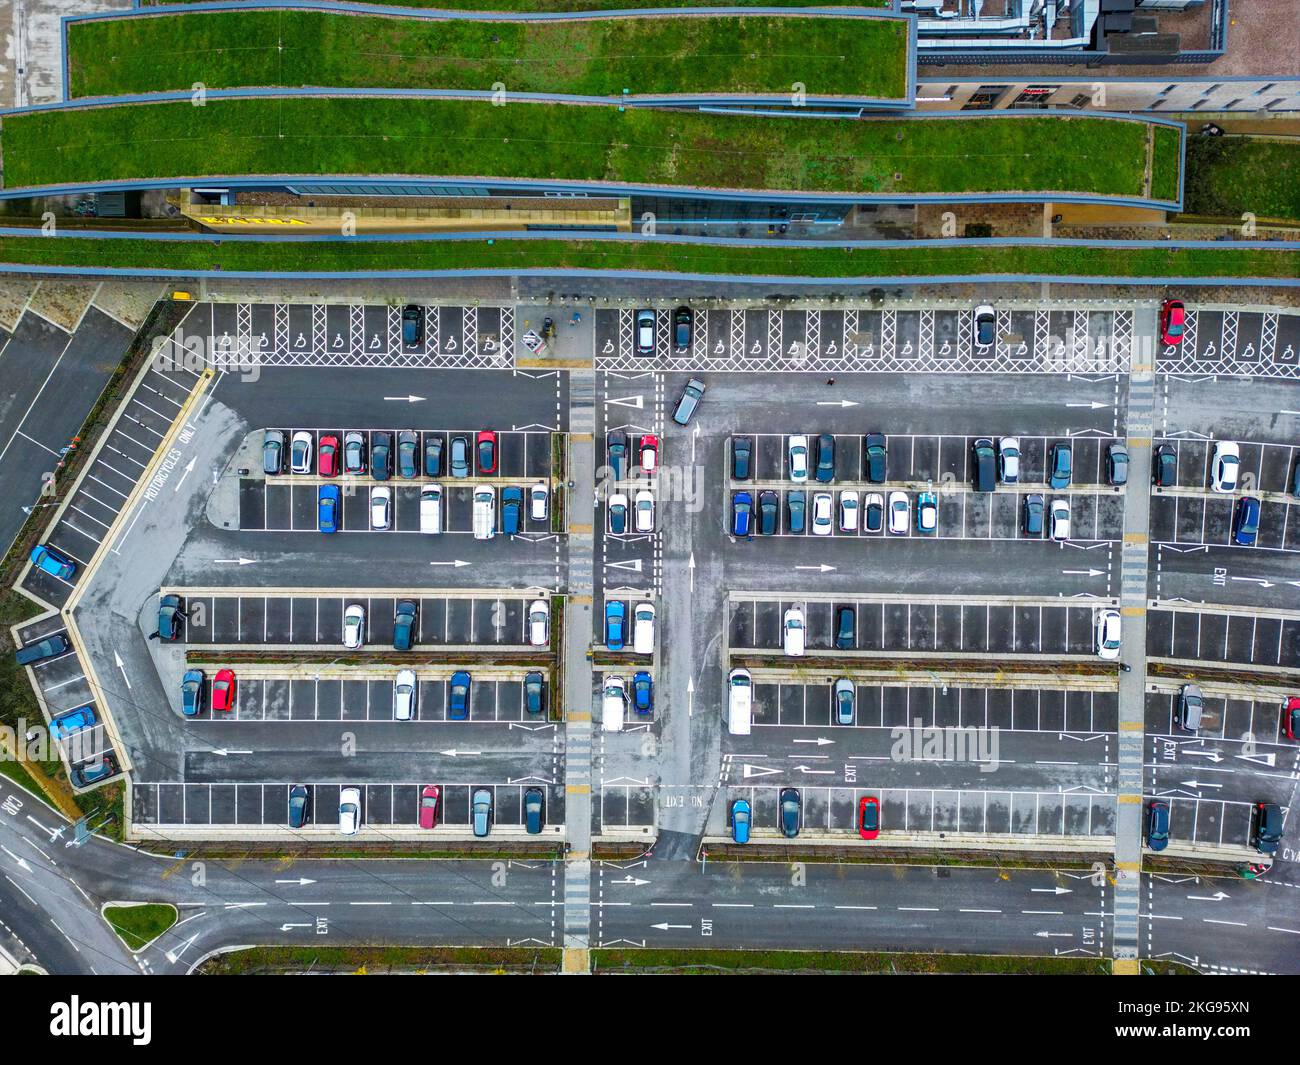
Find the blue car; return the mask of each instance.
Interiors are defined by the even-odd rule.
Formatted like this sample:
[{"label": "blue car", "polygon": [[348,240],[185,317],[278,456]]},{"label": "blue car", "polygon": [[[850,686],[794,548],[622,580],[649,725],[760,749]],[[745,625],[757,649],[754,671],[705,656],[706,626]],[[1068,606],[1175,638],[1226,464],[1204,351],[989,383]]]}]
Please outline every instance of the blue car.
[{"label": "blue car", "polygon": [[197,716],[203,708],[205,689],[205,675],[203,671],[195,669],[186,672],[183,677],[181,688],[181,708],[183,716],[192,717]]},{"label": "blue car", "polygon": [[97,719],[91,706],[85,706],[60,715],[51,721],[51,734],[54,739],[59,740],[65,739],[73,733],[83,729],[92,727],[97,723]]},{"label": "blue car", "polygon": [[458,671],[453,673],[450,680],[448,696],[448,719],[453,720],[466,720],[469,716],[469,707],[471,676],[467,671]]},{"label": "blue car", "polygon": [[749,842],[752,812],[750,803],[743,799],[738,799],[732,805],[731,811],[733,842],[743,844]]},{"label": "blue car", "polygon": [[753,506],[752,495],[748,492],[735,492],[732,499],[732,535],[749,537],[751,529]]},{"label": "blue car", "polygon": [[1150,803],[1147,830],[1147,846],[1154,851],[1160,851],[1166,848],[1169,837],[1169,808],[1167,803],[1157,800]]},{"label": "blue car", "polygon": [[636,712],[642,714],[650,714],[653,709],[653,681],[651,675],[645,671],[639,671],[634,674],[633,681],[633,701]]},{"label": "blue car", "polygon": [[1059,442],[1053,445],[1050,454],[1050,464],[1049,483],[1051,488],[1059,490],[1066,488],[1070,485],[1072,477],[1072,451],[1069,443]]},{"label": "blue car", "polygon": [[620,601],[608,601],[605,607],[605,636],[607,648],[612,651],[621,651],[624,646],[625,618],[626,612],[625,604]]},{"label": "blue car", "polygon": [[318,528],[321,533],[334,533],[338,531],[338,518],[341,502],[341,494],[338,486],[331,484],[320,485],[318,492]]},{"label": "blue car", "polygon": [[1261,504],[1259,498],[1244,496],[1238,500],[1234,515],[1233,534],[1234,543],[1241,546],[1255,546],[1259,524]]},{"label": "blue car", "polygon": [[55,550],[47,545],[39,544],[32,549],[29,560],[39,569],[57,578],[64,580],[70,580],[76,571],[75,564]]}]

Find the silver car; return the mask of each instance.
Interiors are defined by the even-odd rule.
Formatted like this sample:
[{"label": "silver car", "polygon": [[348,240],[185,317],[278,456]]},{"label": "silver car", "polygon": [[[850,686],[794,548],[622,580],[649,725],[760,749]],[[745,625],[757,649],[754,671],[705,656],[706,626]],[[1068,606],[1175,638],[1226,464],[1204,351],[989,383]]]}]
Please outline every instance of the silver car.
[{"label": "silver car", "polygon": [[472,824],[473,834],[477,837],[485,837],[489,834],[492,818],[492,793],[486,789],[479,789],[474,792],[472,802]]},{"label": "silver car", "polygon": [[833,690],[833,697],[835,720],[836,724],[843,725],[853,725],[855,715],[856,686],[850,678],[843,678],[836,679]]},{"label": "silver car", "polygon": [[355,787],[347,787],[340,790],[339,819],[339,830],[341,834],[349,835],[356,834],[359,828],[361,811],[361,801],[360,790]]}]

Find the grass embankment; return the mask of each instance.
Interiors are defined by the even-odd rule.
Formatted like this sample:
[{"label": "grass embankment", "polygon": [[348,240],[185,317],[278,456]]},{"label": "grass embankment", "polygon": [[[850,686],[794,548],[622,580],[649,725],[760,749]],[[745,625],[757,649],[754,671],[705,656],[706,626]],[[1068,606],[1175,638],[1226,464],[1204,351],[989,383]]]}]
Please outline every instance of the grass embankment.
[{"label": "grass embankment", "polygon": [[359,973],[436,971],[444,969],[550,973],[559,971],[563,953],[557,948],[408,947],[400,946],[310,947],[268,946],[246,948],[218,955],[204,962],[199,971],[208,975],[244,975],[295,972],[349,971]]},{"label": "grass embankment", "polygon": [[962,973],[1034,975],[1110,975],[1110,960],[1095,958],[902,953],[773,950],[595,949],[591,951],[592,970],[597,974],[660,972],[682,974],[714,974],[772,972],[833,972],[867,974],[947,974]]},{"label": "grass embankment", "polygon": [[[634,5],[625,0],[373,0],[378,4],[386,6],[492,12],[549,13],[601,10],[645,9],[683,6],[683,0],[637,0]],[[783,0],[779,3],[773,3],[769,0],[727,0],[725,7],[768,7],[775,6],[795,8],[819,6],[826,6],[824,0]],[[893,0],[854,0],[853,6],[882,9],[890,6]],[[205,0],[142,0],[143,7],[205,2]]]},{"label": "grass embankment", "polygon": [[1185,214],[1239,220],[1244,212],[1253,213],[1260,222],[1267,219],[1300,222],[1300,141],[1282,142],[1251,140],[1246,138],[1192,136],[1188,140]]},{"label": "grass embankment", "polygon": [[1069,116],[824,120],[523,102],[495,108],[488,100],[436,100],[299,98],[210,100],[199,108],[187,102],[111,106],[12,115],[4,120],[2,141],[6,188],[89,182],[214,176],[335,174],[481,177],[526,181],[614,182],[661,187],[891,195],[1065,193],[1131,197],[1142,196],[1148,124],[1138,120]]},{"label": "grass embankment", "polygon": [[173,926],[177,919],[177,910],[170,904],[139,903],[135,904],[109,905],[104,908],[103,915],[106,920],[131,951],[137,952]]},{"label": "grass embankment", "polygon": [[394,18],[307,11],[217,12],[72,23],[68,35],[71,96],[106,96],[191,88],[196,81],[210,88],[302,86],[491,90],[498,81],[510,92],[563,93],[590,95],[724,93],[790,94],[795,83],[804,84],[806,94],[901,99],[908,89],[906,21],[805,16],[663,16],[555,22],[508,23]]},{"label": "grass embankment", "polygon": [[634,270],[660,273],[833,279],[864,283],[880,277],[928,277],[965,274],[1140,277],[1293,278],[1300,276],[1300,255],[1295,251],[1238,249],[1227,246],[1205,249],[1163,247],[1130,249],[1063,247],[988,247],[972,241],[944,247],[865,249],[736,246],[573,240],[512,241],[507,239],[431,242],[266,242],[118,240],[32,237],[0,237],[0,264],[53,265],[87,269],[104,267],[164,271],[242,271],[302,273],[351,271],[524,270],[568,270],[597,273],[608,270]]}]

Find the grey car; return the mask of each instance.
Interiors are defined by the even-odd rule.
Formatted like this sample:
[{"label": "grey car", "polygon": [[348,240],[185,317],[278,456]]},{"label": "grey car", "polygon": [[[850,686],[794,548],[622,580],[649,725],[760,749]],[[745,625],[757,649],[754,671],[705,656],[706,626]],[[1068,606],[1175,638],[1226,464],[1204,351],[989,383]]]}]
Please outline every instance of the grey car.
[{"label": "grey car", "polygon": [[1185,684],[1181,690],[1179,700],[1179,723],[1182,729],[1191,732],[1199,732],[1203,711],[1203,696],[1200,688],[1193,684]]},{"label": "grey car", "polygon": [[677,424],[684,426],[688,424],[704,394],[706,389],[705,383],[692,377],[687,383],[678,401],[673,414],[673,421]]},{"label": "grey car", "polygon": [[469,474],[469,445],[467,437],[459,435],[452,437],[450,447],[450,470],[452,478],[467,478]]},{"label": "grey car", "polygon": [[366,468],[366,445],[364,435],[358,431],[350,431],[345,434],[344,441],[343,470],[346,475],[363,475]]},{"label": "grey car", "polygon": [[265,474],[277,475],[282,471],[285,436],[281,430],[268,430],[264,433],[263,448],[263,468]]},{"label": "grey car", "polygon": [[419,474],[418,454],[419,446],[419,438],[416,432],[408,430],[399,431],[397,449],[397,464],[398,476],[404,479],[415,479]]},{"label": "grey car", "polygon": [[473,834],[477,837],[485,837],[489,834],[492,818],[492,793],[486,789],[478,789],[473,793],[472,806],[472,824]]},{"label": "grey car", "polygon": [[836,723],[842,725],[852,725],[854,721],[856,694],[856,688],[854,682],[848,678],[841,678],[836,680],[833,691],[834,697],[834,710]]}]

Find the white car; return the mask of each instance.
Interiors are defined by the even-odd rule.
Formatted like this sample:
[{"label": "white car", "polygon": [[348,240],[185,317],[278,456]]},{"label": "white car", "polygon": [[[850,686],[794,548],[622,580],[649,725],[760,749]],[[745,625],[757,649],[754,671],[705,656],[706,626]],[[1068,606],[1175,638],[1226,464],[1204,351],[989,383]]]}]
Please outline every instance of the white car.
[{"label": "white car", "polygon": [[371,489],[370,502],[371,528],[376,530],[389,529],[391,521],[391,490],[385,486],[376,486]]},{"label": "white car", "polygon": [[1050,534],[1052,539],[1056,541],[1067,541],[1070,536],[1070,505],[1067,499],[1059,498],[1052,500],[1050,507]]},{"label": "white car", "polygon": [[978,348],[986,348],[992,346],[996,340],[996,313],[994,307],[986,304],[977,306],[974,311],[972,322],[972,342]]},{"label": "white car", "polygon": [[311,432],[299,431],[293,434],[291,442],[290,471],[294,474],[308,474],[312,473],[313,439]]},{"label": "white car", "polygon": [[538,522],[546,522],[549,511],[549,489],[543,481],[532,486],[529,493],[530,505],[530,515],[532,520]]},{"label": "white car", "polygon": [[365,627],[366,611],[364,605],[354,603],[347,606],[344,613],[343,640],[345,648],[354,649],[362,647],[365,641]]},{"label": "white car", "polygon": [[795,435],[788,438],[789,477],[792,482],[803,483],[808,480],[808,440],[806,435]]},{"label": "white car", "polygon": [[648,490],[637,491],[635,498],[635,528],[638,533],[650,533],[654,531],[655,525],[655,506],[653,494]]},{"label": "white car", "polygon": [[341,788],[339,806],[339,830],[341,834],[348,835],[356,834],[360,825],[361,809],[361,800],[360,789],[353,787]]},{"label": "white car", "polygon": [[857,492],[853,490],[841,490],[839,498],[839,527],[841,532],[850,533],[857,533],[859,526],[859,497]]},{"label": "white car", "polygon": [[1231,493],[1236,490],[1240,465],[1239,448],[1237,443],[1230,441],[1221,441],[1216,443],[1212,463],[1212,490],[1219,493]]},{"label": "white car", "polygon": [[891,534],[905,535],[909,532],[910,509],[909,499],[906,493],[901,491],[894,491],[889,494],[888,507],[888,530]]},{"label": "white car", "polygon": [[1096,653],[1104,660],[1114,660],[1119,657],[1121,638],[1121,615],[1116,609],[1103,609],[1098,612],[1096,620]]},{"label": "white car", "polygon": [[1005,484],[1014,484],[1018,482],[1020,469],[1020,443],[1018,438],[1012,437],[1003,437],[999,443],[1000,467],[1000,479]]},{"label": "white car", "polygon": [[812,531],[814,535],[830,535],[832,531],[832,522],[833,500],[831,493],[816,493],[813,498]]},{"label": "white car", "polygon": [[393,715],[395,720],[402,721],[412,720],[415,716],[418,697],[418,689],[416,676],[413,670],[406,669],[398,671],[393,686]]},{"label": "white car", "polygon": [[546,646],[549,639],[549,605],[546,600],[538,599],[530,604],[528,616],[528,633],[529,643],[533,646]]},{"label": "white car", "polygon": [[783,649],[785,654],[789,656],[803,656],[805,651],[805,624],[803,611],[797,608],[790,608],[785,611],[783,619]]}]

